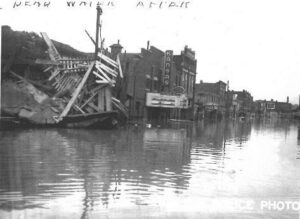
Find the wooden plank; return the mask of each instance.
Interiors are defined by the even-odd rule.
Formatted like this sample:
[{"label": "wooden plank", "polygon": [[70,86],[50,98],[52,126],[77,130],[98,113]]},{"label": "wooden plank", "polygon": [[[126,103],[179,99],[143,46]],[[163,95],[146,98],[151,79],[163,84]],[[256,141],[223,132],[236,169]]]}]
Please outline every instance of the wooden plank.
[{"label": "wooden plank", "polygon": [[111,74],[115,77],[119,74],[114,70],[110,68],[102,63],[99,63],[98,61],[98,65],[96,66],[98,66],[102,69]]},{"label": "wooden plank", "polygon": [[[105,77],[107,81],[111,83],[112,83],[112,78],[109,77],[105,72],[101,71],[100,71],[104,77],[104,79]],[[100,68],[100,70],[101,70],[101,69]]]},{"label": "wooden plank", "polygon": [[118,68],[118,63],[117,62],[113,60],[101,53],[98,53],[98,56],[109,64],[113,66],[114,67]]},{"label": "wooden plank", "polygon": [[62,87],[62,90],[66,90],[72,79],[73,78],[68,77],[70,78],[66,78],[64,82],[61,87]]},{"label": "wooden plank", "polygon": [[116,76],[117,78],[117,74],[114,73],[110,71],[108,71],[104,69],[105,67],[96,66],[103,71],[100,71],[104,73],[103,74],[105,73],[110,75],[115,78]]},{"label": "wooden plank", "polygon": [[41,32],[41,34],[46,43],[47,44],[50,58],[52,61],[56,61],[56,60],[61,58],[60,54],[59,54],[50,38],[48,37],[47,33],[43,32]]},{"label": "wooden plank", "polygon": [[54,67],[50,66],[48,67],[47,68],[42,71],[45,72],[46,72],[52,69]]},{"label": "wooden plank", "polygon": [[58,92],[59,91],[63,90],[63,88],[66,82],[67,78],[65,77],[63,77],[58,83],[57,90],[58,88]]},{"label": "wooden plank", "polygon": [[128,112],[123,108],[121,104],[118,103],[113,101],[114,102],[112,102],[115,107],[118,108],[128,119]]},{"label": "wooden plank", "polygon": [[56,68],[58,69],[55,69],[55,70],[49,78],[48,80],[50,81],[51,80],[54,78],[61,72],[60,69]]},{"label": "wooden plank", "polygon": [[118,54],[117,59],[118,65],[120,77],[123,78],[122,66],[121,65],[119,56]]},{"label": "wooden plank", "polygon": [[104,76],[105,74],[106,78],[109,78],[108,82],[109,81],[111,81],[111,80],[101,68],[100,68],[96,65],[95,65],[98,71]]},{"label": "wooden plank", "polygon": [[53,65],[58,66],[60,63],[56,61],[50,60],[40,59],[36,59],[35,62],[35,64],[48,65]]},{"label": "wooden plank", "polygon": [[96,80],[96,83],[101,84],[111,84],[109,82],[101,80]]},{"label": "wooden plank", "polygon": [[86,114],[78,105],[74,104],[74,108],[75,108],[80,112],[83,114]]},{"label": "wooden plank", "polygon": [[105,111],[105,100],[104,96],[105,94],[104,89],[100,90],[98,92],[98,110],[101,111]]},{"label": "wooden plank", "polygon": [[85,30],[85,32],[90,39],[93,43],[95,46],[96,44],[95,40],[91,37],[87,30]]},{"label": "wooden plank", "polygon": [[95,62],[92,62],[89,68],[82,79],[78,86],[75,90],[70,101],[68,103],[66,107],[61,114],[59,118],[60,120],[67,115],[71,108],[78,96],[83,87],[87,80],[95,64]]},{"label": "wooden plank", "polygon": [[109,83],[107,82],[109,81],[105,78],[103,77],[105,76],[102,76],[96,72],[94,71],[93,70],[93,74],[98,77],[105,82]]},{"label": "wooden plank", "polygon": [[112,101],[114,101],[118,103],[120,103],[120,100],[116,99],[117,98],[112,97]]},{"label": "wooden plank", "polygon": [[97,94],[98,93],[93,93],[95,94],[91,94],[93,95],[89,97],[88,100],[85,101],[83,105],[79,106],[82,108],[84,108],[92,99],[93,101],[93,99]]}]

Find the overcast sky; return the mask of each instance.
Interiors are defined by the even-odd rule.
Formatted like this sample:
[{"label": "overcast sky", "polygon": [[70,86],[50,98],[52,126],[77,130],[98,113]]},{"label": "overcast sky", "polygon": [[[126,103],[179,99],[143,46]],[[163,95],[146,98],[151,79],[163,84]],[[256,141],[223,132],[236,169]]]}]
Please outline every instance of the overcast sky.
[{"label": "overcast sky", "polygon": [[[168,8],[166,3],[173,2],[164,0],[161,9],[156,6],[149,10],[149,0],[143,0],[144,7],[137,7],[138,0],[112,0],[114,7],[108,5],[108,1],[101,1],[103,5],[103,32],[106,47],[119,40],[127,52],[139,52],[141,47],[146,47],[146,42],[150,39],[150,44],[162,50],[173,49],[175,53],[179,53],[186,44],[196,51],[196,57],[198,61],[197,73],[198,71],[197,81],[214,82],[219,80],[230,81],[230,89],[239,90],[245,89],[251,92],[255,99],[276,99],[280,101],[285,101],[288,95],[293,103],[298,103],[298,96],[300,92],[300,1],[296,0],[285,1],[281,0],[191,0],[187,8]],[[60,41],[82,51],[93,51],[93,45],[84,33],[85,28],[94,36],[96,11],[95,6],[97,1],[86,1],[92,3],[92,7],[76,7],[71,9],[66,6],[66,0],[52,0],[49,8],[45,9],[34,6],[28,7],[24,5],[25,0],[16,2],[22,2],[22,6],[13,9],[14,0],[0,0],[0,23],[9,25],[15,30],[21,30],[39,32],[47,32],[50,38]],[[153,0],[153,2],[158,4],[162,1]],[[179,4],[183,1],[174,1]]]}]

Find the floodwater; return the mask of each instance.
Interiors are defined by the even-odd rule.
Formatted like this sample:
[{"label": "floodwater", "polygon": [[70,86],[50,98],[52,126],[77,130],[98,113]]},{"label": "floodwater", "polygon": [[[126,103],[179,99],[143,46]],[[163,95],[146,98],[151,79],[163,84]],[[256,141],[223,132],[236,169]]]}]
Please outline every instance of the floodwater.
[{"label": "floodwater", "polygon": [[145,128],[141,126],[135,127],[131,126],[108,131],[97,130],[35,129],[0,131],[0,218],[203,218],[300,218],[300,139],[297,122],[264,120],[247,122],[189,123],[181,124],[175,123],[162,127]]}]

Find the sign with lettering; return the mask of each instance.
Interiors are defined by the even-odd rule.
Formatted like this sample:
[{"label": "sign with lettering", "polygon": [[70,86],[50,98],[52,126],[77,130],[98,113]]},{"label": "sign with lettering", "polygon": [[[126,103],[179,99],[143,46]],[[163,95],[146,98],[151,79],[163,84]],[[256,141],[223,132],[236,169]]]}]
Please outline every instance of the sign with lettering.
[{"label": "sign with lettering", "polygon": [[172,67],[173,57],[173,52],[172,50],[168,50],[165,52],[164,63],[164,69],[163,86],[163,90],[165,91],[169,91],[170,85],[170,79]]},{"label": "sign with lettering", "polygon": [[146,106],[153,107],[173,108],[188,108],[188,100],[186,96],[184,95],[178,96],[172,95],[168,95],[157,93],[147,93],[146,96]]}]

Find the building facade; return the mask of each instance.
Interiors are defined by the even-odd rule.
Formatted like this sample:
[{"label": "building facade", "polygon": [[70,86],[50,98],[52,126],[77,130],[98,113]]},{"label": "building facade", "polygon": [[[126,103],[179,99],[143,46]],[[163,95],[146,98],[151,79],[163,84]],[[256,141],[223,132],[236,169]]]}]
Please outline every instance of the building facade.
[{"label": "building facade", "polygon": [[219,81],[215,83],[206,83],[202,81],[200,81],[200,83],[195,85],[195,103],[197,110],[196,109],[198,116],[197,115],[198,119],[200,114],[205,117],[210,117],[221,116],[224,114],[225,110],[225,96],[226,88],[227,86],[225,82],[221,81]]},{"label": "building facade", "polygon": [[238,116],[247,116],[254,112],[254,104],[252,95],[248,91],[244,90],[240,91],[232,91],[233,94],[236,95],[236,101],[238,106],[237,115]]},{"label": "building facade", "polygon": [[[140,53],[120,53],[120,59],[124,76],[122,81],[115,90],[119,99],[129,108],[129,115],[131,119],[146,119],[147,121],[158,120],[164,120],[173,118],[180,119],[189,118],[187,113],[192,112],[194,81],[196,73],[196,66],[195,53],[186,47],[179,56],[173,55],[173,50],[168,50],[164,52],[148,43],[146,49],[142,48]],[[114,54],[113,50],[114,48],[119,52],[122,47],[115,44],[111,46],[111,54]],[[180,59],[182,66],[179,68],[176,64]]]},{"label": "building facade", "polygon": [[197,61],[195,57],[195,53],[192,49],[187,46],[185,46],[183,51],[181,51],[180,55],[176,55],[175,54],[174,59],[176,70],[174,73],[173,82],[174,86],[180,86],[185,89],[184,90],[188,98],[189,102],[189,106],[193,107],[192,106],[193,104],[194,94],[195,90],[194,89],[196,81],[197,67]]},{"label": "building facade", "polygon": [[291,103],[289,103],[288,97],[286,102],[279,102],[272,99],[270,100],[259,100],[255,101],[255,113],[259,116],[270,116],[274,115],[278,116],[279,115],[283,115],[292,113],[293,107]]}]

